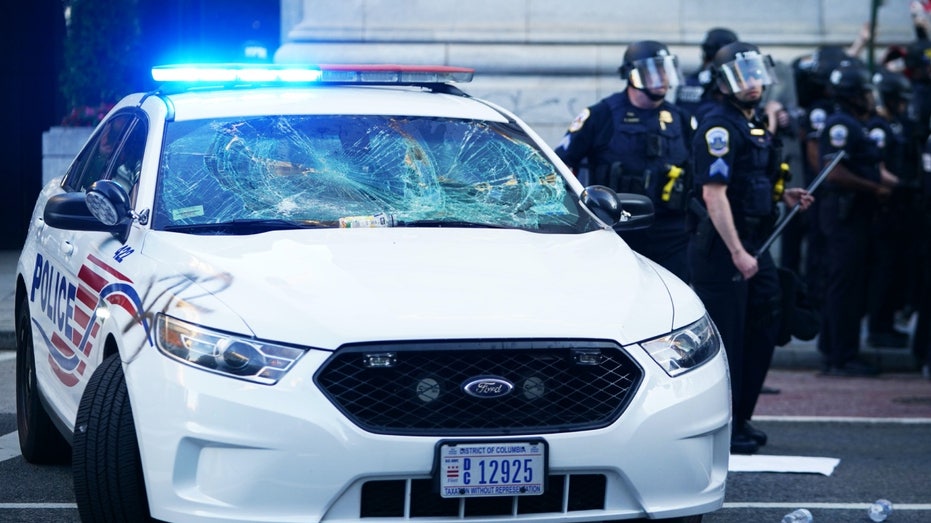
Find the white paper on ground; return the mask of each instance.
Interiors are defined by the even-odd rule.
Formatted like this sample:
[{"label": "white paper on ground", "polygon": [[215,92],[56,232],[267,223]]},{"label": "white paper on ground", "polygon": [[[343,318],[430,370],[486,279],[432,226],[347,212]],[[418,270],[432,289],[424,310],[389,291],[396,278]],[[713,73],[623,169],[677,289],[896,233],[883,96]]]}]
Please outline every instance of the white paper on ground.
[{"label": "white paper on ground", "polygon": [[766,472],[789,473],[812,473],[830,476],[841,460],[837,458],[792,456],[762,455],[758,454],[748,455],[730,454],[729,472]]}]

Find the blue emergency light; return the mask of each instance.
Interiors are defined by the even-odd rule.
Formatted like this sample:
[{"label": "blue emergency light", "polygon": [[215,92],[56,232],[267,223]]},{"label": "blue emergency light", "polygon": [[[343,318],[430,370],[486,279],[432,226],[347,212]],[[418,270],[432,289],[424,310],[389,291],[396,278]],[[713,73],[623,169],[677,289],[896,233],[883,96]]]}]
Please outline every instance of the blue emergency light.
[{"label": "blue emergency light", "polygon": [[374,84],[429,84],[453,82],[471,82],[474,73],[473,69],[447,66],[340,64],[300,65],[265,64],[186,64],[178,65],[157,66],[152,69],[152,77],[156,82],[196,84],[204,83],[239,84],[337,83]]}]

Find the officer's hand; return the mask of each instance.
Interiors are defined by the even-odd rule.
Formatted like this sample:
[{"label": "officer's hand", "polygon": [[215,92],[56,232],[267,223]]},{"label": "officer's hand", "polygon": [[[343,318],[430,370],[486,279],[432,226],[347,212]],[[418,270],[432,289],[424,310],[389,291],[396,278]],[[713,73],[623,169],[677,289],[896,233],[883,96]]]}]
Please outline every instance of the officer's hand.
[{"label": "officer's hand", "polygon": [[758,271],[758,263],[757,259],[745,250],[742,249],[732,255],[732,261],[740,273],[743,279],[747,280],[754,276]]},{"label": "officer's hand", "polygon": [[803,211],[808,209],[814,201],[814,197],[804,188],[789,188],[783,194],[783,200],[788,207],[791,208],[798,204]]},{"label": "officer's hand", "polygon": [[884,167],[880,168],[881,181],[882,185],[889,187],[895,187],[899,185],[900,181],[898,177]]},{"label": "officer's hand", "polygon": [[789,114],[781,103],[772,99],[764,105],[764,111],[767,117],[767,127],[771,133],[776,133],[777,129],[787,127],[791,122]]}]

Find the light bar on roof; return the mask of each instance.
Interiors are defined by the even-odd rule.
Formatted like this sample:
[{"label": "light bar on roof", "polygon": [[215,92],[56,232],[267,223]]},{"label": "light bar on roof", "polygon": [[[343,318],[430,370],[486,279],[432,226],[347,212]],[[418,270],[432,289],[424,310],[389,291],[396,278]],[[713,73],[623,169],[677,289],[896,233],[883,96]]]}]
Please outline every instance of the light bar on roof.
[{"label": "light bar on roof", "polygon": [[321,75],[319,68],[308,66],[295,67],[291,66],[263,65],[253,64],[192,64],[184,65],[156,66],[152,70],[152,77],[156,82],[183,83],[254,83],[299,82],[304,83],[318,81]]},{"label": "light bar on roof", "polygon": [[412,84],[459,82],[471,82],[475,70],[467,68],[439,66],[340,64],[308,65],[252,64],[192,64],[160,66],[152,68],[152,77],[156,82],[175,83],[250,84],[301,83]]}]

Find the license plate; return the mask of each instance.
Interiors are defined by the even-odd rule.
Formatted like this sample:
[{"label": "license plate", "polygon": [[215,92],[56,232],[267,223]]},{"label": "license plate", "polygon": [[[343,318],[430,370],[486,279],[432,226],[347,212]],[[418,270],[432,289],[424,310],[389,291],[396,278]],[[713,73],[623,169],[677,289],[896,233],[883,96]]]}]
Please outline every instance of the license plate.
[{"label": "license plate", "polygon": [[545,491],[547,472],[547,446],[543,439],[484,442],[458,442],[444,441],[439,443],[437,455],[437,477],[441,496],[446,498],[540,495]]}]

